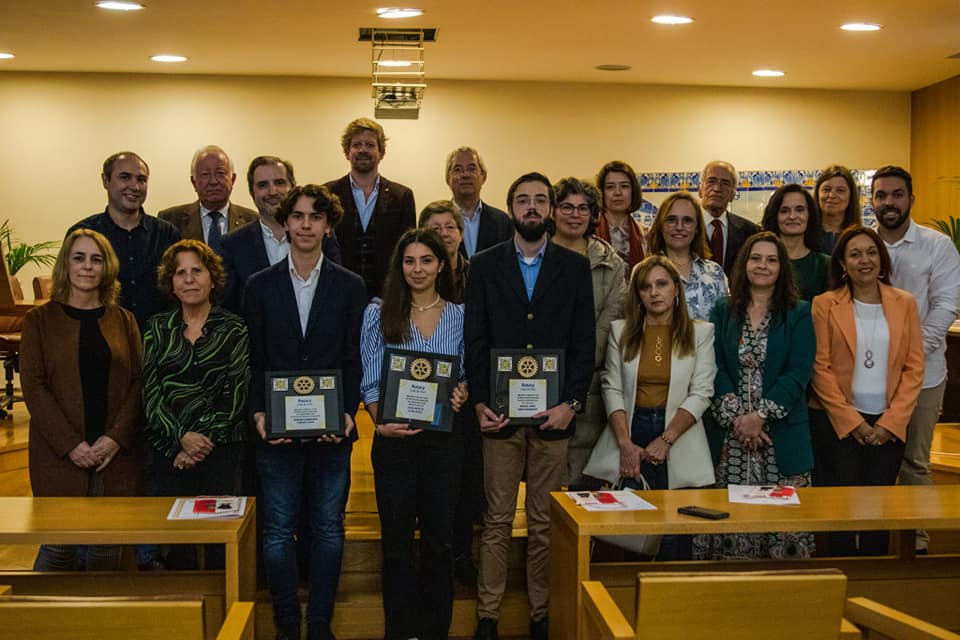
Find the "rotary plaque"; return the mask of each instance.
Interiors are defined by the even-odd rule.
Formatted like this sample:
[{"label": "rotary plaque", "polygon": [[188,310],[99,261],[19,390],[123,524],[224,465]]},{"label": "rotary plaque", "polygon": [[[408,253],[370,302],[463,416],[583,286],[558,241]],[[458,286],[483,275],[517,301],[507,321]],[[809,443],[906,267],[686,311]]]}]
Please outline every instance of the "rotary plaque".
[{"label": "rotary plaque", "polygon": [[345,427],[341,372],[337,370],[324,371],[265,372],[267,400],[266,430],[268,439],[285,438],[313,438],[324,435],[345,436]]},{"label": "rotary plaque", "polygon": [[454,413],[449,402],[450,396],[458,381],[460,357],[386,347],[384,353],[378,414],[378,423],[408,423],[411,427],[448,433],[452,430]]},{"label": "rotary plaque", "polygon": [[514,425],[538,425],[544,422],[545,418],[533,418],[536,414],[559,404],[563,380],[564,351],[543,349],[537,350],[507,349],[492,349],[491,354],[491,409],[498,414],[504,414]]}]

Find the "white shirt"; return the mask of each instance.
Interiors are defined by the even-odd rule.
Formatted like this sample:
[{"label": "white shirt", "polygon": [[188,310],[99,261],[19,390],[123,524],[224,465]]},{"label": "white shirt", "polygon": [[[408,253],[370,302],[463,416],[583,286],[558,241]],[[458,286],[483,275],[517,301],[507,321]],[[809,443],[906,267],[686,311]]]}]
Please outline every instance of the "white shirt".
[{"label": "white shirt", "polygon": [[307,279],[303,279],[297,272],[295,268],[291,257],[288,255],[288,266],[298,309],[302,333],[305,336],[312,303],[314,298],[323,260],[323,254],[312,269]]},{"label": "white shirt", "polygon": [[262,230],[265,249],[267,254],[268,262],[271,266],[279,262],[288,256],[290,251],[290,245],[285,233],[283,234],[282,239],[277,240],[273,230],[261,221],[260,223]]},{"label": "white shirt", "polygon": [[210,210],[201,205],[200,209],[201,217],[201,221],[203,236],[205,241],[209,241],[209,232],[213,221],[210,215],[212,211],[218,211],[221,215],[219,222],[222,237],[227,234],[227,227],[229,207],[229,203],[218,210]]},{"label": "white shirt", "polygon": [[957,316],[958,300],[960,296],[960,257],[956,248],[948,237],[932,229],[916,224],[911,220],[903,238],[892,244],[885,243],[893,263],[892,284],[913,294],[918,306],[925,356],[925,367],[923,388],[930,388],[938,385],[946,379],[946,339],[949,328]]},{"label": "white shirt", "polygon": [[[889,341],[889,327],[884,314],[882,304],[870,304],[855,300],[856,351],[852,383],[852,403],[857,410],[868,415],[881,415],[886,409],[886,395],[888,362],[890,346]],[[865,367],[868,350],[872,367]]]}]

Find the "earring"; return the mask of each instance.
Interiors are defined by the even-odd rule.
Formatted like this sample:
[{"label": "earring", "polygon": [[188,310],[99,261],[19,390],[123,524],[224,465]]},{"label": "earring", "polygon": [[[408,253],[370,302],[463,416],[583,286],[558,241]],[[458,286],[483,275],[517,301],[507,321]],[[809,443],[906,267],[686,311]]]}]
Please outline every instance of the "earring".
[{"label": "earring", "polygon": [[878,274],[878,278],[881,279],[885,278],[886,276],[885,272],[882,270],[880,270]]},{"label": "earring", "polygon": [[848,275],[846,270],[844,270],[842,271],[841,280],[842,282],[846,282],[848,278]]},{"label": "earring", "polygon": [[675,297],[675,307],[678,307],[679,305],[679,294],[676,294]]}]

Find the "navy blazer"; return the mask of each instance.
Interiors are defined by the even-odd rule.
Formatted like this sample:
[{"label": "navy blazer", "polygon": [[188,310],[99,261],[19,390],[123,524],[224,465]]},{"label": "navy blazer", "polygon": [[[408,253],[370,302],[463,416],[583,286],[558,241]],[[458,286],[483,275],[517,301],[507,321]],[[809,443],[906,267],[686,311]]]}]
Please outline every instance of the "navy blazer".
[{"label": "navy blazer", "polygon": [[[811,377],[816,348],[810,305],[807,301],[798,301],[796,306],[781,317],[773,317],[768,328],[767,347],[762,378],[763,396],[789,410],[785,418],[769,423],[769,432],[774,446],[777,464],[782,475],[790,476],[810,471],[813,466],[813,454],[809,427],[806,390]],[[738,393],[739,367],[739,346],[742,325],[735,316],[729,298],[722,298],[713,308],[709,319],[715,325],[715,344],[717,374],[715,380],[715,398],[730,393]],[[719,462],[725,432],[711,419],[707,424],[707,434],[715,464]]]},{"label": "navy blazer", "polygon": [[[227,278],[225,289],[219,301],[220,305],[235,313],[240,313],[240,296],[244,286],[251,275],[270,266],[263,238],[262,228],[258,219],[239,228],[223,237],[222,244],[222,257]],[[340,264],[342,259],[339,245],[335,235],[331,230],[331,235],[324,237],[322,244],[324,258]]]},{"label": "navy blazer", "polygon": [[[380,176],[379,192],[371,220],[376,226],[374,276],[375,282],[367,297],[382,296],[383,285],[395,245],[404,232],[416,226],[416,210],[413,192],[407,187]],[[338,196],[344,211],[344,217],[335,229],[340,244],[343,266],[355,273],[360,273],[360,250],[358,232],[360,225],[359,214],[353,194],[349,174],[339,179],[325,184],[332,192]]]},{"label": "navy blazer", "polygon": [[[564,380],[560,401],[576,400],[585,404],[594,368],[595,334],[594,310],[590,264],[586,257],[548,241],[532,298],[528,299],[520,271],[515,243],[509,240],[474,255],[471,263],[465,297],[465,350],[472,402],[490,404],[490,348],[563,349],[565,353]],[[563,432],[538,432],[546,439],[568,438],[574,432],[574,422]],[[518,427],[509,425],[490,437],[509,437]]]},{"label": "navy blazer", "polygon": [[[512,238],[515,230],[512,218],[505,212],[481,201],[480,217],[476,249],[476,253]],[[468,257],[462,241],[458,250],[464,257]]]},{"label": "navy blazer", "polygon": [[[305,333],[301,331],[299,315],[287,260],[282,261],[250,277],[244,290],[242,302],[243,316],[248,325],[250,344],[251,384],[248,401],[251,413],[266,411],[265,371],[338,369],[342,371],[344,411],[352,415],[359,405],[362,370],[360,354],[360,333],[363,311],[367,301],[364,285],[360,277],[324,258]],[[355,429],[350,439],[357,439]]]},{"label": "navy blazer", "polygon": [[[749,237],[761,230],[759,226],[747,219],[728,211],[727,240],[724,252],[724,258],[723,269],[727,276],[731,277],[731,272],[737,256],[741,248]],[[711,229],[709,226],[706,230],[709,236]]]}]

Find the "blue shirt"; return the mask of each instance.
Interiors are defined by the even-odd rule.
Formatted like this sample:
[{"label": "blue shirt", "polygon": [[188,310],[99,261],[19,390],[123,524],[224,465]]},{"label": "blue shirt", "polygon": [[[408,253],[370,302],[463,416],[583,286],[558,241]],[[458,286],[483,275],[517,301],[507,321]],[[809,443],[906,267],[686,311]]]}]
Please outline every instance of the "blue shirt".
[{"label": "blue shirt", "polygon": [[410,323],[410,337],[399,344],[385,344],[380,322],[381,307],[379,303],[372,303],[365,309],[361,331],[361,358],[363,369],[360,391],[364,405],[379,402],[383,359],[385,346],[400,348],[417,351],[455,356],[460,358],[460,381],[465,381],[464,348],[464,305],[446,302],[438,324],[430,340],[423,338],[413,322]]},{"label": "blue shirt", "polygon": [[350,174],[350,182],[351,188],[361,222],[364,231],[366,231],[373,214],[376,204],[379,191],[380,177],[378,176],[373,190],[368,199],[366,199],[362,188],[356,185],[351,174]]},{"label": "blue shirt", "polygon": [[462,241],[468,258],[476,254],[480,222],[481,210],[483,205],[481,200],[477,205],[472,217],[468,217],[464,211],[461,211],[464,227],[463,236]]},{"label": "blue shirt", "polygon": [[532,299],[532,297],[543,259],[547,242],[545,239],[534,258],[526,258],[515,241],[515,246],[521,275],[525,286],[528,299]]}]

